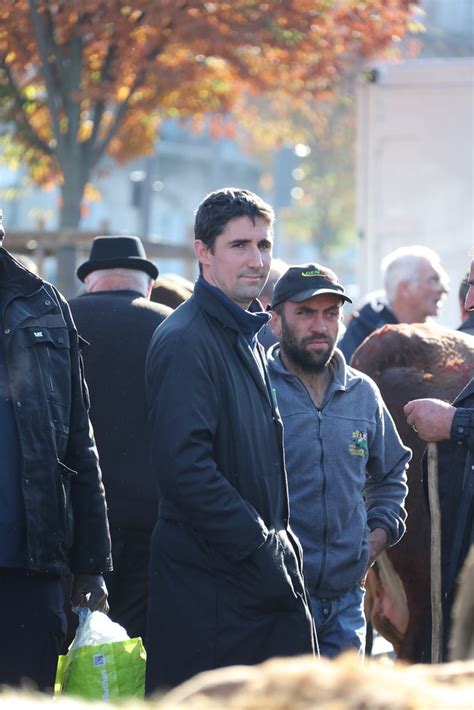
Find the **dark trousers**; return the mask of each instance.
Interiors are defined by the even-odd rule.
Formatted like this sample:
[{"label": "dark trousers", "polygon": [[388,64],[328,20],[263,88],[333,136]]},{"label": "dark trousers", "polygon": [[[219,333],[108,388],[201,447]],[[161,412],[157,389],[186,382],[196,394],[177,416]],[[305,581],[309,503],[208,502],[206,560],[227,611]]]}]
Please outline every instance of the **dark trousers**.
[{"label": "dark trousers", "polygon": [[63,585],[59,576],[29,572],[25,570],[0,569],[0,684],[16,687],[24,684],[42,691],[51,692],[54,686],[57,661],[66,631]]},{"label": "dark trousers", "polygon": [[146,630],[148,599],[150,546],[151,532],[115,528],[111,528],[112,550],[114,565],[114,571],[104,575],[109,595],[108,600],[110,608],[109,616],[114,621],[123,626],[131,638],[141,637],[146,648]]}]

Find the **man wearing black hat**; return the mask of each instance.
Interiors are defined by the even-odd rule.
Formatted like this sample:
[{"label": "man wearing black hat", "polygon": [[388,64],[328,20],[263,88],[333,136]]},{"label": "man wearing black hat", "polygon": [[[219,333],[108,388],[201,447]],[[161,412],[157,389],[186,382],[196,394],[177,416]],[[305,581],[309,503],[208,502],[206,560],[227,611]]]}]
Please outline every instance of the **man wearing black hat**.
[{"label": "man wearing black hat", "polygon": [[410,458],[410,451],[404,447],[376,386],[368,377],[348,366],[336,345],[342,320],[343,303],[350,300],[332,270],[317,264],[290,267],[276,283],[271,304],[273,332],[281,341],[268,352],[269,371],[284,424],[285,458],[287,468],[292,526],[301,541],[304,552],[304,568],[321,654],[331,657],[348,648],[355,648],[362,654],[365,646],[365,622],[363,604],[363,585],[368,568],[387,545],[394,545],[404,533],[406,514],[404,503],[407,490],[405,469]]},{"label": "man wearing black hat", "polygon": [[111,618],[123,626],[131,637],[140,636],[145,640],[148,585],[149,541],[157,516],[158,503],[156,486],[150,460],[150,435],[146,404],[145,381],[145,362],[148,346],[155,329],[172,310],[149,300],[153,284],[158,274],[158,268],[147,258],[140,238],[128,236],[101,236],[94,239],[89,259],[78,268],[78,277],[85,285],[87,293],[69,301],[80,335],[88,342],[83,348],[85,371],[91,398],[91,418],[95,433],[106,490],[114,560],[114,571],[106,575]]},{"label": "man wearing black hat", "polygon": [[54,287],[26,269],[1,246],[4,234],[0,216],[0,591],[0,641],[1,645],[0,684],[19,686],[24,679],[29,679],[41,690],[51,690],[54,683],[57,661],[66,630],[62,577],[72,572],[73,578],[71,602],[94,609],[107,610],[107,592],[102,575],[111,568],[110,546],[104,493],[96,448],[88,416],[88,393],[81,371],[78,337],[67,303]]}]

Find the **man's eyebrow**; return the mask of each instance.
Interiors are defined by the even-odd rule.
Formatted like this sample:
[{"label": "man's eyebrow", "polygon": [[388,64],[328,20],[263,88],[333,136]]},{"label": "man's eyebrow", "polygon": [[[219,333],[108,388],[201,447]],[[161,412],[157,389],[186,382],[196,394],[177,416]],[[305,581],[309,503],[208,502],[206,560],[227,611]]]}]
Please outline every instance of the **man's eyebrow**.
[{"label": "man's eyebrow", "polygon": [[[320,311],[322,309],[320,309],[315,306],[308,305],[304,305],[302,302],[300,305],[299,303],[299,310],[305,310],[310,311],[315,313]],[[323,314],[333,310],[337,310],[339,311],[341,306],[337,305],[339,304],[335,304],[326,308],[321,311]]]},{"label": "man's eyebrow", "polygon": [[231,245],[235,244],[248,243],[252,240],[248,238],[237,238],[228,243]]}]

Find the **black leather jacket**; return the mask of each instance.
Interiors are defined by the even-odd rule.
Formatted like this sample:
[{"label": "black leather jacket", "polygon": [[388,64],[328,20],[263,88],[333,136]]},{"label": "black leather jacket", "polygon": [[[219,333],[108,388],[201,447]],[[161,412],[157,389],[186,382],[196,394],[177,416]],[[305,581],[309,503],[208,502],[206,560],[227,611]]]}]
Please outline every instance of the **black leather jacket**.
[{"label": "black leather jacket", "polygon": [[10,391],[15,413],[22,455],[22,488],[25,508],[27,548],[26,555],[28,569],[41,572],[64,573],[69,567],[73,573],[98,574],[111,569],[110,544],[104,492],[96,448],[88,415],[88,395],[82,372],[78,335],[65,300],[53,287],[27,270],[0,247],[0,286],[6,293],[1,323]]}]

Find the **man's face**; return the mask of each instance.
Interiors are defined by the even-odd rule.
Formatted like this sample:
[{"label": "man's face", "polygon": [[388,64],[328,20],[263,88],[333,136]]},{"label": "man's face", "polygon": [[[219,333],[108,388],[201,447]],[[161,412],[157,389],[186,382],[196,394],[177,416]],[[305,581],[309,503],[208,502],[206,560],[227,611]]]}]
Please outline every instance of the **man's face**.
[{"label": "man's face", "polygon": [[424,322],[427,317],[437,315],[446,295],[448,291],[448,278],[446,273],[439,267],[434,267],[427,261],[421,260],[418,268],[416,280],[410,284],[409,290],[413,305],[414,312],[418,315],[417,322]]},{"label": "man's face", "polygon": [[336,345],[342,320],[342,305],[340,296],[329,294],[316,295],[300,303],[288,301],[284,303],[280,314],[275,312],[272,316],[271,325],[273,332],[280,340],[281,354],[285,365],[290,369],[292,364],[298,368],[310,373],[318,373],[323,371],[333,355]]},{"label": "man's face", "polygon": [[202,274],[206,281],[220,289],[239,306],[246,309],[254,298],[258,296],[267,279],[271,263],[273,239],[269,225],[261,218],[255,218],[255,225],[248,216],[242,216],[229,221],[224,230],[216,239],[212,250],[200,240],[195,240],[195,252],[202,266]]},{"label": "man's face", "polygon": [[474,310],[474,258],[471,262],[469,277],[469,287],[468,291],[466,295],[465,304],[465,310]]}]

